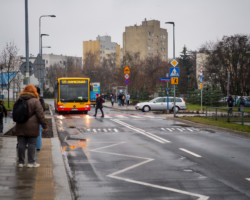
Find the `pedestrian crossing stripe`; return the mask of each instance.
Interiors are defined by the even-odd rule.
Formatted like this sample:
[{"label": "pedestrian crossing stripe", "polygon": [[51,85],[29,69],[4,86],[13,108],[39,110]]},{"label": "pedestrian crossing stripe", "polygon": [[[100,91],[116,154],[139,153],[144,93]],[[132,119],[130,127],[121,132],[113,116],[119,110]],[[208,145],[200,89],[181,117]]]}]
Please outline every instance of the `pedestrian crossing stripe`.
[{"label": "pedestrian crossing stripe", "polygon": [[166,131],[171,132],[175,131],[182,132],[187,131],[191,132],[198,131],[197,129],[193,128],[194,129],[190,128],[179,128],[175,127],[177,128],[159,128],[163,131]]},{"label": "pedestrian crossing stripe", "polygon": [[[121,115],[116,115],[112,116],[107,115],[106,114],[104,118],[109,119],[121,118],[126,119],[132,118],[139,119],[160,119],[163,118],[159,116],[143,115],[127,115],[129,116]],[[88,117],[86,118],[92,119],[97,118],[93,116],[88,115],[72,116],[66,116],[66,117],[62,115],[57,115],[55,116],[59,119],[78,119]],[[98,119],[100,117],[98,116],[97,116]]]}]

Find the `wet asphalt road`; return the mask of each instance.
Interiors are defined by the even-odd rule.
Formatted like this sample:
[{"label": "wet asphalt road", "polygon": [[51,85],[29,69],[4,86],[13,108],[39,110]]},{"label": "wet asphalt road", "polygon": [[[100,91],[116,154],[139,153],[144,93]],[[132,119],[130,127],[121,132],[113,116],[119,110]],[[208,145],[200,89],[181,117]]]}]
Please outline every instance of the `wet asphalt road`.
[{"label": "wet asphalt road", "polygon": [[117,111],[104,107],[105,118],[93,118],[94,109],[87,115],[55,115],[56,122],[68,173],[75,199],[94,200],[128,200],[132,199],[145,200],[160,199],[179,200],[224,200],[250,200],[250,150],[249,139],[210,128],[201,128],[192,126],[169,119],[163,116],[150,113]]}]

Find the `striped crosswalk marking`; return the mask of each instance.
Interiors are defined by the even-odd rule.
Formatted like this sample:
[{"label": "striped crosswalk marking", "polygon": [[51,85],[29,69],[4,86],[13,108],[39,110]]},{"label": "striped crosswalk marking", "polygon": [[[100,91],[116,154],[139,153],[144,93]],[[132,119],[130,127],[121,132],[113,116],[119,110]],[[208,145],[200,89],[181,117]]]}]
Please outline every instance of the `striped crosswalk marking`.
[{"label": "striped crosswalk marking", "polygon": [[180,128],[177,128],[177,130],[181,131],[182,132],[184,131]]},{"label": "striped crosswalk marking", "polygon": [[166,129],[169,130],[170,132],[174,131],[169,128]]},{"label": "striped crosswalk marking", "polygon": [[192,132],[193,132],[193,130],[189,128],[186,129],[188,130]]},{"label": "striped crosswalk marking", "polygon": [[96,129],[92,129],[94,130],[92,131],[96,133],[97,132]]},{"label": "striped crosswalk marking", "polygon": [[103,129],[104,132],[108,132],[107,129]]},{"label": "striped crosswalk marking", "polygon": [[118,132],[118,130],[116,129],[113,130],[116,132]]}]

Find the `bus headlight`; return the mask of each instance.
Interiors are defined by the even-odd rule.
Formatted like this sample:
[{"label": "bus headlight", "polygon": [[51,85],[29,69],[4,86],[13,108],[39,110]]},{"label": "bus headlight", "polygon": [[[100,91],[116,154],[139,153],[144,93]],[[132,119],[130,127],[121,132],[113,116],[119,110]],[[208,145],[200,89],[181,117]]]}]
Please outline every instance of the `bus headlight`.
[{"label": "bus headlight", "polygon": [[62,105],[58,105],[58,108],[64,108],[64,106]]}]

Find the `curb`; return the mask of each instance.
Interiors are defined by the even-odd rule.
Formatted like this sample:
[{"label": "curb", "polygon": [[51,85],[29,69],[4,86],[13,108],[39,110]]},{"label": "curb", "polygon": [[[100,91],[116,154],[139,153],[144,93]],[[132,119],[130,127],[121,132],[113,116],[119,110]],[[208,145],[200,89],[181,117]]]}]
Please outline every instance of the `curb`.
[{"label": "curb", "polygon": [[61,146],[58,136],[54,116],[51,109],[51,105],[49,108],[50,109],[50,113],[52,117],[52,129],[54,137],[55,138],[51,138],[52,148],[52,155],[53,169],[54,181],[55,199],[58,200],[73,200],[73,197],[72,192],[70,189],[70,182],[68,178],[63,157],[60,146]]}]

